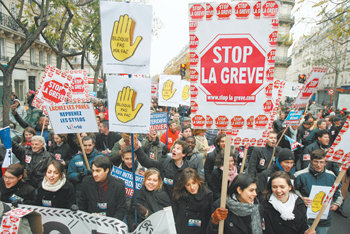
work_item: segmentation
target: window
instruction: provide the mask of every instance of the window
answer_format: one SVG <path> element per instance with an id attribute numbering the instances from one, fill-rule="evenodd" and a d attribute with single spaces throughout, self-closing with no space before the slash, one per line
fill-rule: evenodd
<path id="1" fill-rule="evenodd" d="M 47 56 L 47 65 L 51 64 L 51 54 L 48 53 Z"/>
<path id="2" fill-rule="evenodd" d="M 34 76 L 29 76 L 29 89 L 32 90 L 36 90 L 35 85 L 35 81 L 36 77 Z"/>
<path id="3" fill-rule="evenodd" d="M 33 48 L 31 48 L 30 51 L 30 62 L 31 64 L 35 63 L 35 52 Z"/>
<path id="4" fill-rule="evenodd" d="M 14 80 L 15 92 L 17 95 L 19 100 L 22 101 L 24 100 L 24 80 Z"/>
<path id="5" fill-rule="evenodd" d="M 5 39 L 4 38 L 0 38 L 0 57 L 2 60 L 5 55 Z"/>
<path id="6" fill-rule="evenodd" d="M 17 53 L 21 45 L 17 43 L 15 45 L 15 53 Z"/>
<path id="7" fill-rule="evenodd" d="M 40 65 L 44 65 L 44 58 L 43 51 L 39 51 L 39 61 Z"/>

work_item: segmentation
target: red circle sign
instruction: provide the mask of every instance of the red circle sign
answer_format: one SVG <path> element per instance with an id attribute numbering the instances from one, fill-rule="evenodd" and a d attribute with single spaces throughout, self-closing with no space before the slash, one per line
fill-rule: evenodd
<path id="1" fill-rule="evenodd" d="M 190 85 L 190 94 L 192 99 L 196 98 L 198 94 L 198 90 L 194 85 Z"/>
<path id="2" fill-rule="evenodd" d="M 205 118 L 201 115 L 196 115 L 192 118 L 193 126 L 196 127 L 203 127 L 205 124 Z"/>
<path id="3" fill-rule="evenodd" d="M 244 123 L 244 118 L 241 116 L 234 116 L 231 120 L 231 124 L 232 128 L 237 129 L 239 129 L 243 127 Z"/>
<path id="4" fill-rule="evenodd" d="M 273 104 L 271 100 L 267 100 L 263 105 L 264 111 L 266 112 L 270 112 L 273 108 Z"/>
<path id="5" fill-rule="evenodd" d="M 250 116 L 247 120 L 247 127 L 249 128 L 253 128 L 254 122 L 254 116 Z"/>
<path id="6" fill-rule="evenodd" d="M 200 65 L 201 77 L 200 81 L 207 95 L 207 100 L 214 102 L 236 102 L 243 103 L 254 102 L 256 96 L 261 90 L 263 85 L 265 58 L 260 47 L 250 35 L 237 35 L 238 38 L 234 38 L 235 35 L 220 35 L 210 43 L 206 48 L 207 48 L 200 60 Z"/>
<path id="7" fill-rule="evenodd" d="M 268 123 L 268 117 L 265 115 L 258 115 L 255 119 L 255 123 L 256 127 L 260 127 L 258 128 L 265 127 Z"/>
<path id="8" fill-rule="evenodd" d="M 197 81 L 199 77 L 199 76 L 198 72 L 194 69 L 190 69 L 190 81 L 193 82 L 197 82 Z"/>
<path id="9" fill-rule="evenodd" d="M 269 36 L 269 42 L 271 46 L 276 46 L 277 44 L 277 31 L 273 31 Z"/>
<path id="10" fill-rule="evenodd" d="M 253 13 L 255 17 L 260 17 L 261 15 L 261 1 L 259 1 L 254 5 L 253 9 Z"/>
<path id="11" fill-rule="evenodd" d="M 328 92 L 329 95 L 333 95 L 335 91 L 334 89 L 329 89 Z"/>
<path id="12" fill-rule="evenodd" d="M 246 2 L 239 2 L 235 7 L 235 14 L 237 18 L 247 18 L 249 16 L 250 12 L 250 5 Z"/>
<path id="13" fill-rule="evenodd" d="M 195 101 L 191 100 L 191 113 L 196 113 L 198 110 L 198 105 Z"/>
<path id="14" fill-rule="evenodd" d="M 228 126 L 229 122 L 228 118 L 225 116 L 218 116 L 215 120 L 215 124 L 217 128 L 226 128 Z"/>
<path id="15" fill-rule="evenodd" d="M 274 64 L 275 62 L 275 55 L 276 51 L 277 50 L 273 49 L 267 54 L 267 59 L 270 64 Z"/>
<path id="16" fill-rule="evenodd" d="M 274 1 L 267 1 L 263 6 L 263 10 L 262 12 L 264 16 L 270 17 L 274 17 L 278 12 L 278 4 Z"/>
<path id="17" fill-rule="evenodd" d="M 210 4 L 206 4 L 206 19 L 209 20 L 213 17 L 214 13 L 214 9 L 213 8 Z"/>
<path id="18" fill-rule="evenodd" d="M 205 10 L 203 6 L 199 4 L 197 4 L 193 5 L 190 9 L 190 15 L 191 19 L 195 20 L 199 20 L 203 18 L 205 14 Z"/>
<path id="19" fill-rule="evenodd" d="M 199 41 L 197 37 L 195 36 L 197 35 L 192 34 L 190 35 L 190 39 L 189 48 L 192 49 L 196 49 L 199 43 Z"/>
<path id="20" fill-rule="evenodd" d="M 189 31 L 191 32 L 195 31 L 198 25 L 198 22 L 192 21 L 193 22 L 189 22 Z"/>
<path id="21" fill-rule="evenodd" d="M 190 52 L 190 65 L 192 66 L 196 66 L 198 63 L 199 59 L 198 55 L 194 52 Z"/>
<path id="22" fill-rule="evenodd" d="M 216 9 L 217 17 L 218 15 L 219 19 L 223 19 L 228 18 L 231 16 L 232 12 L 232 6 L 231 8 L 230 4 L 226 3 L 221 3 Z"/>
<path id="23" fill-rule="evenodd" d="M 305 99 L 310 97 L 313 93 L 317 87 L 319 83 L 319 79 L 318 78 L 314 78 L 312 81 L 308 82 L 305 88 L 302 92 L 302 98 Z"/>
<path id="24" fill-rule="evenodd" d="M 241 141 L 241 138 L 240 137 L 236 137 L 234 141 L 234 145 L 240 145 Z"/>
<path id="25" fill-rule="evenodd" d="M 43 85 L 43 89 L 42 93 L 45 98 L 52 101 L 52 102 L 57 103 L 64 102 L 65 100 L 64 101 L 66 94 L 65 85 L 66 83 L 62 85 L 61 83 L 55 80 L 50 80 Z"/>
<path id="26" fill-rule="evenodd" d="M 211 128 L 213 124 L 213 120 L 211 116 L 207 115 L 206 118 L 206 128 Z"/>

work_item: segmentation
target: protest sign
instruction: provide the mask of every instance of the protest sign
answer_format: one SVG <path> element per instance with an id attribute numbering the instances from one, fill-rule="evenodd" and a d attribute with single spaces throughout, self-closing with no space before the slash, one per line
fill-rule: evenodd
<path id="1" fill-rule="evenodd" d="M 69 102 L 76 102 L 80 103 L 85 102 L 89 102 L 90 100 L 89 90 L 88 83 L 88 79 L 86 70 L 68 70 L 64 72 L 72 77 L 72 83 L 71 94 L 69 98 Z"/>
<path id="2" fill-rule="evenodd" d="M 22 233 L 29 233 L 42 234 L 43 232 L 43 226 L 41 220 L 41 215 L 38 213 L 34 211 L 26 209 L 15 208 L 4 214 L 4 215 L 1 222 L 0 233 L 9 233 L 13 234 Z M 26 220 L 23 220 L 23 218 L 27 219 L 28 225 L 22 225 L 24 224 Z"/>
<path id="3" fill-rule="evenodd" d="M 273 78 L 277 35 L 278 1 L 236 1 L 229 3 L 190 4 L 189 10 L 190 26 L 190 70 L 191 90 L 197 90 L 198 94 L 191 96 L 191 115 L 193 128 L 240 129 L 251 129 L 268 128 L 268 123 L 275 105 L 271 98 L 274 87 Z M 211 127 L 206 124 L 207 120 L 213 120 Z M 217 9 L 213 11 L 206 11 L 206 9 Z"/>
<path id="4" fill-rule="evenodd" d="M 64 104 L 51 106 L 47 106 L 48 113 L 53 127 L 56 134 L 79 133 L 88 132 L 98 132 L 98 129 L 94 109 L 92 103 L 83 103 L 81 104 Z"/>
<path id="5" fill-rule="evenodd" d="M 132 197 L 134 193 L 133 182 L 133 173 L 122 169 L 115 166 L 113 166 L 113 168 L 111 172 L 111 175 L 117 178 L 122 179 L 125 183 L 126 196 L 131 197 Z M 136 190 L 137 190 L 141 189 L 144 178 L 143 176 L 137 175 L 135 176 Z"/>
<path id="6" fill-rule="evenodd" d="M 41 214 L 42 219 L 43 233 L 59 233 L 63 234 L 78 233 L 103 233 L 118 234 L 122 233 L 129 234 L 147 234 L 151 232 L 153 234 L 176 234 L 175 224 L 171 207 L 165 208 L 151 215 L 145 220 L 139 224 L 133 232 L 128 232 L 128 226 L 120 220 L 110 217 L 88 213 L 83 211 L 72 211 L 68 209 L 51 208 L 20 204 L 18 210 L 31 210 Z M 37 234 L 41 232 L 33 232 Z"/>
<path id="7" fill-rule="evenodd" d="M 293 103 L 291 107 L 291 109 L 296 109 L 304 107 L 306 107 L 310 99 L 315 92 L 317 90 L 321 80 L 327 72 L 328 68 L 322 68 L 314 67 L 311 71 L 310 75 L 309 76 L 306 80 L 298 95 Z"/>
<path id="8" fill-rule="evenodd" d="M 181 80 L 181 95 L 180 104 L 186 106 L 190 106 L 190 82 L 185 80 Z M 191 94 L 195 94 L 196 90 L 191 90 Z"/>
<path id="9" fill-rule="evenodd" d="M 109 109 L 109 127 L 110 131 L 133 133 L 149 133 L 150 129 L 150 114 L 151 92 L 151 79 L 147 78 L 143 78 L 131 77 L 131 78 L 120 76 L 113 76 L 107 75 L 107 85 Z"/>
<path id="10" fill-rule="evenodd" d="M 151 88 L 151 96 L 153 97 L 157 97 L 158 91 L 158 83 L 154 81 L 152 81 Z"/>
<path id="11" fill-rule="evenodd" d="M 292 125 L 298 125 L 300 120 L 302 116 L 304 111 L 303 110 L 299 111 L 291 110 L 293 111 L 290 111 L 287 117 L 283 123 L 284 128 L 285 127 L 289 125 L 291 126 Z"/>
<path id="12" fill-rule="evenodd" d="M 309 198 L 312 199 L 312 204 L 307 209 L 307 215 L 308 219 L 314 219 L 316 218 L 319 211 L 320 211 L 324 200 L 331 189 L 331 187 L 327 186 L 321 186 L 313 185 L 310 192 Z M 327 219 L 329 211 L 330 206 L 330 202 L 327 206 L 327 207 L 321 218 L 322 219 Z"/>
<path id="13" fill-rule="evenodd" d="M 159 80 L 159 86 L 158 90 L 159 94 L 158 93 L 159 98 L 158 105 L 161 106 L 165 106 L 178 107 L 179 105 L 182 93 L 181 86 L 181 77 L 177 75 L 160 75 Z"/>
<path id="14" fill-rule="evenodd" d="M 150 55 L 152 28 L 152 7 L 144 5 L 128 3 L 105 1 L 100 1 L 102 46 L 103 66 L 104 73 L 108 73 L 145 74 L 149 74 L 150 64 Z"/>
<path id="15" fill-rule="evenodd" d="M 54 67 L 55 66 L 47 65 L 44 75 L 41 81 L 37 90 L 33 101 L 32 106 L 36 107 L 44 111 L 47 116 L 47 111 L 45 106 L 58 104 L 66 102 L 68 98 L 70 98 L 72 82 L 72 77 L 69 75 Z"/>
<path id="16" fill-rule="evenodd" d="M 303 84 L 296 82 L 294 82 L 286 81 L 286 83 L 284 91 L 284 96 L 288 97 L 292 97 L 296 98 L 299 93 L 303 85 Z"/>
<path id="17" fill-rule="evenodd" d="M 167 124 L 168 122 L 167 117 L 167 113 L 165 112 L 162 112 L 158 113 L 151 113 L 151 123 L 150 121 L 151 128 L 149 129 L 157 131 L 162 130 L 168 129 L 167 128 Z"/>

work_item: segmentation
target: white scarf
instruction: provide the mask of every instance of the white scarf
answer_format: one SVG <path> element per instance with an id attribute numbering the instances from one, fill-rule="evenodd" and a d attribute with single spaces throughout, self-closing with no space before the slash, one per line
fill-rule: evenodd
<path id="1" fill-rule="evenodd" d="M 47 180 L 45 176 L 42 182 L 42 187 L 43 189 L 51 192 L 55 192 L 59 190 L 59 189 L 63 187 L 63 186 L 66 182 L 66 178 L 64 174 L 55 184 L 50 184 Z"/>
<path id="2" fill-rule="evenodd" d="M 295 219 L 295 216 L 293 212 L 295 205 L 295 201 L 296 201 L 298 197 L 297 195 L 293 193 L 289 193 L 289 198 L 287 202 L 283 203 L 277 198 L 276 198 L 274 194 L 272 194 L 269 200 L 270 204 L 271 203 L 275 210 L 276 210 L 281 214 L 280 216 L 283 220 L 288 221 L 286 220 L 291 220 Z"/>

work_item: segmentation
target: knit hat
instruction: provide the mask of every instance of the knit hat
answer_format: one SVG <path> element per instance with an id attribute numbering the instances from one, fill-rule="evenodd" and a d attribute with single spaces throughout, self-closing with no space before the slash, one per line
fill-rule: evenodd
<path id="1" fill-rule="evenodd" d="M 284 149 L 281 149 L 278 155 L 278 161 L 281 162 L 287 160 L 291 160 L 295 161 L 295 158 L 291 150 L 286 148 L 282 148 Z"/>

